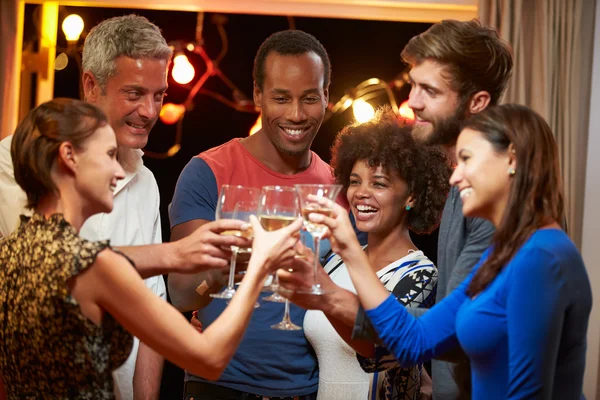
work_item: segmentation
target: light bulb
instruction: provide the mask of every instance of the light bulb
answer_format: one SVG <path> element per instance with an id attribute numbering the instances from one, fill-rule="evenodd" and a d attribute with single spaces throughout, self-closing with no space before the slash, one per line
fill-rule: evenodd
<path id="1" fill-rule="evenodd" d="M 252 135 L 257 132 L 262 128 L 262 115 L 260 114 L 257 119 L 255 123 L 250 130 L 249 135 L 249 136 Z"/>
<path id="2" fill-rule="evenodd" d="M 179 54 L 174 58 L 173 63 L 172 76 L 175 81 L 180 84 L 186 84 L 190 82 L 194 78 L 195 74 L 195 70 L 193 66 L 185 55 Z"/>
<path id="3" fill-rule="evenodd" d="M 399 109 L 399 113 L 400 117 L 406 120 L 410 121 L 414 121 L 415 117 L 414 112 L 408 105 L 408 101 L 404 101 L 400 106 Z"/>
<path id="4" fill-rule="evenodd" d="M 84 21 L 79 15 L 75 14 L 71 14 L 65 18 L 62 24 L 62 29 L 68 42 L 77 42 L 83 30 L 84 26 Z"/>
<path id="5" fill-rule="evenodd" d="M 354 101 L 353 106 L 353 113 L 356 120 L 360 123 L 364 123 L 370 121 L 374 117 L 375 113 L 373 106 L 361 99 L 359 99 Z"/>
<path id="6" fill-rule="evenodd" d="M 167 103 L 162 106 L 159 116 L 160 119 L 164 124 L 169 125 L 176 123 L 181 117 L 185 111 L 185 106 L 178 104 L 171 103 Z"/>

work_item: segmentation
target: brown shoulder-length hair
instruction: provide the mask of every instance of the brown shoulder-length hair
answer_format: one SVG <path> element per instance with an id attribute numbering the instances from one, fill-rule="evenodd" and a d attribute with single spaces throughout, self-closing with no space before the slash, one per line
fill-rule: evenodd
<path id="1" fill-rule="evenodd" d="M 15 180 L 27 195 L 27 208 L 35 208 L 38 204 L 42 197 L 52 192 L 56 193 L 57 189 L 51 177 L 61 143 L 66 142 L 72 143 L 75 148 L 83 148 L 86 140 L 99 128 L 107 124 L 107 117 L 100 109 L 93 105 L 79 100 L 63 98 L 58 98 L 42 104 L 31 111 L 17 127 L 12 140 L 11 151 Z"/>
<path id="2" fill-rule="evenodd" d="M 564 202 L 560 172 L 558 150 L 554 136 L 549 126 L 542 117 L 527 107 L 513 104 L 508 104 L 490 108 L 468 119 L 463 127 L 479 132 L 493 146 L 494 150 L 500 153 L 513 150 L 516 161 L 515 173 L 511 180 L 507 205 L 500 223 L 493 237 L 491 254 L 477 272 L 473 278 L 468 289 L 468 295 L 473 296 L 485 289 L 525 242 L 537 229 L 554 221 L 562 223 L 564 215 Z"/>
<path id="3" fill-rule="evenodd" d="M 490 94 L 492 105 L 498 104 L 506 87 L 512 72 L 513 64 L 512 50 L 506 41 L 502 40 L 495 29 L 481 24 L 477 19 L 467 21 L 445 20 L 435 24 L 426 31 L 412 38 L 402 51 L 401 56 L 404 62 L 412 67 L 421 63 L 426 60 L 432 60 L 445 66 L 450 78 L 452 87 L 465 102 L 475 93 L 483 90 Z"/>

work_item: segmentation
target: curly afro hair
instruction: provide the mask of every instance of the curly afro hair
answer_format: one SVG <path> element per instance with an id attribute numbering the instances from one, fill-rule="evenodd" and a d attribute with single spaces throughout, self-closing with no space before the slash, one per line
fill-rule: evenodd
<path id="1" fill-rule="evenodd" d="M 345 191 L 348 188 L 352 169 L 357 161 L 366 160 L 371 167 L 380 166 L 389 174 L 395 174 L 407 184 L 409 193 L 415 200 L 414 206 L 408 214 L 408 228 L 418 234 L 430 233 L 438 226 L 450 186 L 449 179 L 451 172 L 450 164 L 445 155 L 438 149 L 416 143 L 411 134 L 411 127 L 400 121 L 390 106 L 379 108 L 374 118 L 364 124 L 355 123 L 347 126 L 341 130 L 332 146 L 332 164 L 336 181 L 344 186 Z"/>

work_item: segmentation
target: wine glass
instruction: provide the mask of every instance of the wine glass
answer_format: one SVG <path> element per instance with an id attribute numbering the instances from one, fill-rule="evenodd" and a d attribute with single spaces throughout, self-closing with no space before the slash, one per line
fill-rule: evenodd
<path id="1" fill-rule="evenodd" d="M 342 188 L 342 185 L 332 184 L 297 184 L 295 187 L 298 193 L 301 212 L 304 219 L 304 228 L 312 235 L 314 242 L 314 247 L 313 284 L 310 290 L 298 292 L 316 295 L 321 295 L 326 293 L 317 281 L 317 273 L 319 266 L 320 242 L 321 238 L 327 231 L 327 227 L 323 224 L 310 221 L 308 216 L 312 213 L 322 214 L 326 216 L 331 216 L 333 210 L 329 207 L 318 203 L 309 199 L 309 194 L 319 198 L 325 198 L 334 200 Z"/>
<path id="2" fill-rule="evenodd" d="M 276 330 L 293 331 L 300 330 L 303 328 L 291 322 L 290 307 L 290 301 L 285 297 L 284 304 L 284 315 L 282 319 L 279 323 L 272 325 L 271 328 Z M 300 239 L 303 245 L 302 253 L 297 253 L 295 257 L 300 259 L 306 258 L 306 234 L 301 234 Z M 277 289 L 280 290 L 287 290 L 282 288 Z"/>
<path id="3" fill-rule="evenodd" d="M 250 215 L 257 213 L 258 202 L 260 190 L 256 188 L 230 185 L 223 185 L 219 197 L 215 215 L 217 219 L 236 219 L 248 222 Z M 231 252 L 230 267 L 228 283 L 227 287 L 218 293 L 210 294 L 211 297 L 221 299 L 231 299 L 235 293 L 234 281 L 237 256 L 240 253 L 250 253 L 252 248 L 240 248 L 237 246 L 231 246 Z M 236 230 L 230 230 L 222 232 L 221 235 L 234 235 L 240 237 L 252 238 L 253 234 L 251 228 L 244 231 Z"/>
<path id="4" fill-rule="evenodd" d="M 293 187 L 277 186 L 266 186 L 262 188 L 259 202 L 258 217 L 262 227 L 267 231 L 273 231 L 284 227 L 294 222 L 300 215 L 297 191 Z M 266 288 L 274 293 L 270 296 L 263 298 L 264 301 L 279 302 L 283 303 L 287 300 L 277 292 L 279 286 L 277 274 L 275 274 L 271 285 Z"/>

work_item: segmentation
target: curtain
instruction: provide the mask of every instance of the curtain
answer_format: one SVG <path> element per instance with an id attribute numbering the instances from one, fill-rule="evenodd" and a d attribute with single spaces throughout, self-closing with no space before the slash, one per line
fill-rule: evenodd
<path id="1" fill-rule="evenodd" d="M 565 210 L 569 235 L 580 249 L 583 220 L 583 202 L 585 190 L 585 172 L 589 114 L 595 5 L 596 0 L 479 0 L 478 11 L 481 22 L 497 29 L 501 37 L 513 47 L 515 65 L 512 77 L 503 100 L 504 103 L 518 103 L 528 106 L 544 117 L 555 134 L 558 144 L 565 197 Z"/>
<path id="2" fill-rule="evenodd" d="M 0 5 L 0 60 L 3 60 L 0 64 L 0 103 L 2 111 L 0 114 L 0 139 L 12 134 L 17 125 L 18 95 L 18 84 L 20 77 L 20 62 L 18 59 L 17 43 L 19 8 L 23 6 L 18 0 L 1 0 Z"/>

